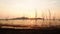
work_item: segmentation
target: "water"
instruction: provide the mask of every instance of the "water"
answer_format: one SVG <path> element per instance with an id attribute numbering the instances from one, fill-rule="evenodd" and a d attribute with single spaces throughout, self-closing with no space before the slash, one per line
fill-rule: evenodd
<path id="1" fill-rule="evenodd" d="M 11 25 L 24 25 L 24 26 L 33 26 L 36 25 L 40 27 L 47 27 L 52 25 L 52 26 L 57 26 L 57 25 L 60 25 L 60 21 L 57 20 L 38 20 L 36 21 L 36 20 L 7 20 L 7 21 L 6 20 L 0 20 L 0 24 L 9 24 L 10 25 L 11 24 Z M 2 26 L 2 28 L 7 27 L 7 26 Z M 8 27 L 8 28 L 13 28 L 13 27 Z M 17 28 L 21 28 L 21 27 L 17 27 Z M 30 27 L 27 27 L 30 28 Z M 16 27 L 15 27 L 16 28 Z"/>

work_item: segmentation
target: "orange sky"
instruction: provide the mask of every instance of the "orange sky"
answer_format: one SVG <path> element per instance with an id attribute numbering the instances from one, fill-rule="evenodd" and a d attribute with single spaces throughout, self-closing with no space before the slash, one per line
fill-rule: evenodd
<path id="1" fill-rule="evenodd" d="M 54 17 L 59 18 L 60 17 L 59 13 L 60 15 L 60 0 L 0 0 L 0 18 L 7 18 L 9 15 L 9 18 L 14 17 L 20 17 L 24 16 L 29 17 L 35 17 L 35 9 L 37 11 L 37 15 L 38 17 L 42 17 L 42 11 L 45 17 L 46 15 L 48 17 L 49 16 L 48 11 L 49 8 L 50 10 L 52 15 L 51 16 L 51 17 L 56 16 Z"/>

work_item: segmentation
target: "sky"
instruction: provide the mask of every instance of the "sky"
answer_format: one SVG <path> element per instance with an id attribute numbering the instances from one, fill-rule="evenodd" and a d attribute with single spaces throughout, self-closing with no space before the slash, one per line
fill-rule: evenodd
<path id="1" fill-rule="evenodd" d="M 54 15 L 56 19 L 57 17 L 59 20 L 60 16 L 59 13 L 60 15 L 60 0 L 0 0 L 0 18 L 14 18 L 12 17 L 16 18 L 14 17 L 20 17 L 24 16 L 28 17 L 32 18 L 30 17 L 34 18 L 35 16 L 35 11 L 37 11 L 37 17 L 43 17 L 43 15 L 45 19 L 47 17 L 48 19 L 49 15 L 49 9 L 51 13 L 51 17 L 52 19 Z"/>

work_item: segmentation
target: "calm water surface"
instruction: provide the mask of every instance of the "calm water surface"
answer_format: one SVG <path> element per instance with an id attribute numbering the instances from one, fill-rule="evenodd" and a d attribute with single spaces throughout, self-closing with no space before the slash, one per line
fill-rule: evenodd
<path id="1" fill-rule="evenodd" d="M 0 24 L 6 24 L 17 25 L 25 25 L 29 26 L 30 25 L 31 26 L 36 25 L 42 27 L 40 26 L 45 26 L 46 27 L 50 25 L 55 26 L 60 25 L 60 21 L 56 20 L 0 20 Z"/>

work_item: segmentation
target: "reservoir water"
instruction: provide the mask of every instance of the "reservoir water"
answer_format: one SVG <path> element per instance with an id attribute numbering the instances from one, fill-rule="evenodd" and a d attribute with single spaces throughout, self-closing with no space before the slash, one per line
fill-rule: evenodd
<path id="1" fill-rule="evenodd" d="M 60 25 L 60 21 L 58 20 L 0 20 L 0 24 L 4 24 L 13 25 L 19 25 L 28 26 L 32 26 L 36 25 L 40 27 L 45 27 L 52 26 L 56 26 Z M 2 26 L 2 28 L 12 28 L 14 27 Z M 19 28 L 18 26 L 17 28 Z M 21 27 L 20 26 L 20 28 L 21 28 Z"/>

